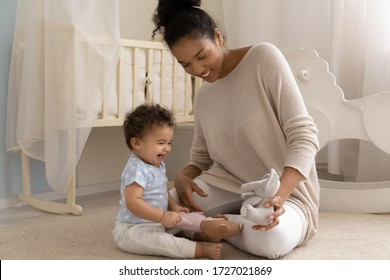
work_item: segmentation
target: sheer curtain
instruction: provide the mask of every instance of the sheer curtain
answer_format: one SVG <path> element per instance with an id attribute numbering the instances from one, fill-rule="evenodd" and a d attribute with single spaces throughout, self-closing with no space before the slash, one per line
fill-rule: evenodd
<path id="1" fill-rule="evenodd" d="M 328 61 L 331 71 L 336 77 L 338 83 L 343 89 L 347 99 L 360 98 L 364 96 L 390 90 L 390 16 L 390 1 L 384 0 L 325 0 L 321 1 L 303 0 L 243 0 L 237 1 L 223 0 L 225 27 L 228 47 L 235 47 L 254 44 L 263 41 L 268 41 L 280 47 L 296 45 L 317 50 L 320 55 Z M 343 141 L 328 146 L 328 160 L 332 161 L 335 173 L 341 172 L 347 181 L 371 181 L 390 180 L 390 155 L 383 152 L 370 143 L 356 140 Z"/>
<path id="2" fill-rule="evenodd" d="M 118 57 L 120 40 L 119 29 L 119 0 L 112 1 L 98 0 L 55 0 L 18 0 L 13 48 L 10 70 L 8 97 L 6 141 L 8 151 L 24 150 L 30 157 L 45 161 L 47 181 L 54 190 L 62 193 L 66 191 L 90 131 L 93 122 L 100 110 L 104 93 L 113 86 Z M 84 125 L 78 124 L 81 118 Z"/>

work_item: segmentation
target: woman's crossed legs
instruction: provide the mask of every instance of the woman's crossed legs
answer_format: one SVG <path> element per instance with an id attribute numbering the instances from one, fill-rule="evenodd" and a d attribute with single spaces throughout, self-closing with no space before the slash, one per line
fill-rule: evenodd
<path id="1" fill-rule="evenodd" d="M 206 216 L 213 216 L 219 214 L 224 214 L 230 220 L 243 226 L 242 233 L 226 240 L 227 242 L 244 251 L 259 256 L 271 259 L 278 258 L 288 253 L 299 245 L 305 234 L 307 226 L 307 222 L 304 215 L 301 210 L 289 202 L 284 203 L 285 213 L 279 219 L 279 225 L 269 230 L 265 231 L 253 230 L 252 227 L 254 223 L 243 218 L 239 213 L 243 201 L 240 194 L 227 191 L 209 185 L 198 179 L 193 180 L 209 195 L 206 197 L 200 197 L 195 194 L 194 198 L 199 205 L 204 209 Z M 178 202 L 178 197 L 175 188 L 169 192 Z"/>

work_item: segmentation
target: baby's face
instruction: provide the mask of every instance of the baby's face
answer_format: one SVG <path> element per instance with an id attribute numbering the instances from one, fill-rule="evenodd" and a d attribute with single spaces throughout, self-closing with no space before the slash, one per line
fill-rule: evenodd
<path id="1" fill-rule="evenodd" d="M 165 126 L 160 126 L 154 128 L 139 140 L 139 144 L 136 150 L 134 151 L 143 161 L 156 167 L 159 167 L 160 163 L 166 158 L 171 151 L 171 146 L 172 146 L 174 130 L 173 127 Z"/>

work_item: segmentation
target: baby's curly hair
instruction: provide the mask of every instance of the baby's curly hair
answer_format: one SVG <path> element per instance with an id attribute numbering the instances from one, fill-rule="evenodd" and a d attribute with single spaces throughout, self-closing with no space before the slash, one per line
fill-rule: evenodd
<path id="1" fill-rule="evenodd" d="M 148 133 L 152 128 L 160 126 L 166 126 L 174 128 L 175 126 L 175 120 L 174 116 L 172 112 L 166 108 L 158 104 L 142 104 L 126 115 L 123 126 L 126 143 L 130 150 L 132 150 L 131 141 L 132 137 L 136 137 L 140 139 Z"/>

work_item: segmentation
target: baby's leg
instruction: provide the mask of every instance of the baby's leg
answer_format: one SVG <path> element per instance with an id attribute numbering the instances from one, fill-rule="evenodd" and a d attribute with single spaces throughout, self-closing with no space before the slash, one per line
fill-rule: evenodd
<path id="1" fill-rule="evenodd" d="M 222 243 L 203 244 L 183 238 L 176 237 L 169 233 L 165 232 L 165 228 L 159 224 L 148 224 L 130 225 L 117 222 L 113 233 L 114 241 L 119 248 L 124 251 L 135 254 L 146 255 L 165 256 L 173 258 L 199 258 L 220 259 L 221 257 Z"/>
<path id="2" fill-rule="evenodd" d="M 202 231 L 201 226 L 202 221 L 206 218 L 202 213 L 198 212 L 192 212 L 188 213 L 184 212 L 180 212 L 181 220 L 178 224 L 176 224 L 175 228 L 180 230 L 183 231 L 200 232 Z"/>
<path id="3" fill-rule="evenodd" d="M 144 255 L 166 256 L 172 258 L 194 258 L 196 251 L 197 242 L 189 240 L 185 238 L 179 238 L 165 231 L 165 227 L 160 224 L 146 224 L 130 225 L 117 222 L 113 234 L 114 240 L 117 246 L 122 250 L 130 253 Z"/>

